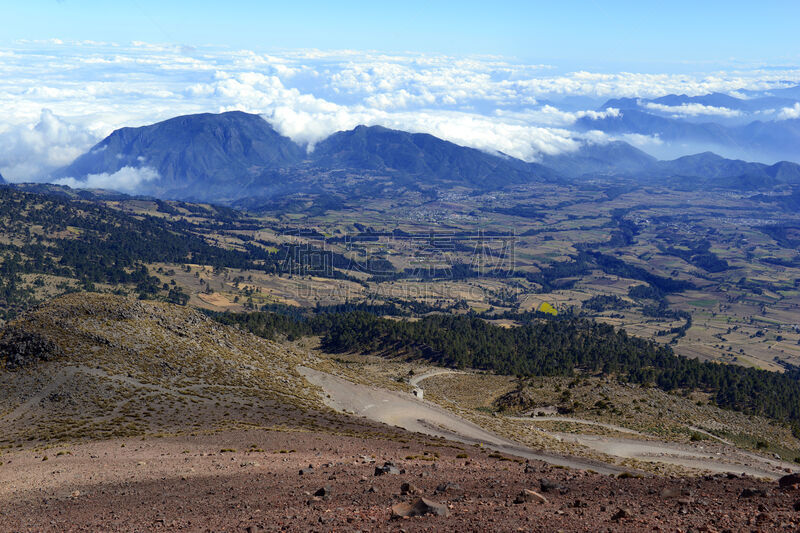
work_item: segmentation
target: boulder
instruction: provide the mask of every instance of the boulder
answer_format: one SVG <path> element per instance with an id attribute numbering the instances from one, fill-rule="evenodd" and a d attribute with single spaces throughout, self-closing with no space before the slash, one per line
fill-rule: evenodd
<path id="1" fill-rule="evenodd" d="M 392 518 L 399 518 L 430 515 L 441 516 L 445 517 L 449 516 L 449 510 L 446 505 L 429 500 L 425 498 L 418 498 L 412 502 L 401 502 L 392 506 Z"/>
<path id="2" fill-rule="evenodd" d="M 779 484 L 780 488 L 784 489 L 795 490 L 800 490 L 800 473 L 794 473 L 783 476 L 779 480 Z"/>
<path id="3" fill-rule="evenodd" d="M 562 494 L 562 495 L 567 493 L 569 489 L 558 483 L 547 479 L 540 479 L 540 485 L 541 491 L 545 493 L 553 491 Z"/>
<path id="4" fill-rule="evenodd" d="M 463 492 L 462 487 L 456 483 L 447 482 L 445 483 L 439 484 L 436 488 L 434 492 L 435 494 L 450 493 Z"/>
<path id="5" fill-rule="evenodd" d="M 374 475 L 377 476 L 388 474 L 397 475 L 402 473 L 400 469 L 399 469 L 391 462 L 387 462 L 382 466 L 375 468 Z"/>
<path id="6" fill-rule="evenodd" d="M 9 326 L 0 332 L 0 364 L 4 359 L 7 370 L 14 370 L 21 367 L 28 366 L 40 361 L 48 361 L 62 355 L 61 348 L 48 339 L 35 332 L 29 332 L 15 326 Z"/>

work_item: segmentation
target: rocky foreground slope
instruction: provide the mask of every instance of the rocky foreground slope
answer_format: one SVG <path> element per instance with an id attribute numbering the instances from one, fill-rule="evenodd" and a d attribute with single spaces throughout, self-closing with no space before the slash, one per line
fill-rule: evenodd
<path id="1" fill-rule="evenodd" d="M 800 490 L 781 489 L 778 483 L 725 475 L 703 478 L 611 477 L 584 471 L 554 468 L 538 462 L 527 463 L 473 447 L 457 448 L 445 442 L 410 436 L 399 439 L 349 437 L 324 433 L 252 430 L 183 437 L 116 439 L 35 451 L 15 452 L 0 457 L 0 529 L 4 531 L 202 531 L 256 532 L 267 531 L 636 531 L 796 531 L 800 524 Z M 413 507 L 432 512 L 416 517 L 402 517 Z"/>
<path id="2" fill-rule="evenodd" d="M 735 475 L 687 478 L 626 475 L 609 476 L 590 471 L 555 467 L 474 446 L 416 434 L 332 412 L 321 403 L 320 391 L 297 374 L 296 365 L 309 362 L 287 346 L 271 343 L 214 322 L 190 309 L 105 295 L 73 294 L 51 301 L 0 331 L 0 426 L 0 531 L 400 531 L 643 531 L 796 531 L 800 525 L 800 476 L 776 482 Z"/>

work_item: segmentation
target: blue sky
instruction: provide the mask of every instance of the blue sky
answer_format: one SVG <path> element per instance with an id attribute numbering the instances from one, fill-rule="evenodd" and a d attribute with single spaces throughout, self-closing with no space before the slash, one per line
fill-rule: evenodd
<path id="1" fill-rule="evenodd" d="M 21 39 L 58 39 L 127 42 L 136 40 L 191 45 L 211 44 L 259 50 L 309 48 L 402 51 L 454 54 L 497 54 L 533 62 L 556 62 L 567 68 L 649 68 L 670 66 L 715 65 L 800 62 L 800 41 L 797 37 L 800 3 L 796 1 L 674 0 L 669 2 L 637 1 L 462 1 L 454 2 L 407 0 L 402 2 L 362 1 L 300 1 L 118 0 L 43 0 L 23 2 L 4 0 L 2 45 Z"/>

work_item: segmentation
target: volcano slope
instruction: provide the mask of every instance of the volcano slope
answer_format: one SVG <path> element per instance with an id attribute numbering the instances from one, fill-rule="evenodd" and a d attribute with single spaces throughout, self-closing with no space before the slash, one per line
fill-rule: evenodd
<path id="1" fill-rule="evenodd" d="M 25 442 L 51 442 L 67 439 L 96 438 L 242 426 L 313 427 L 318 415 L 316 396 L 294 369 L 301 359 L 274 344 L 218 325 L 196 311 L 181 307 L 96 294 L 72 294 L 47 303 L 6 327 L 0 337 L 0 353 L 4 353 L 6 370 L 0 374 L 0 418 L 2 426 L 2 444 L 15 445 Z"/>
<path id="2" fill-rule="evenodd" d="M 320 530 L 586 530 L 638 531 L 646 528 L 728 530 L 797 530 L 800 518 L 794 506 L 800 491 L 779 490 L 778 484 L 741 476 L 716 476 L 704 478 L 613 477 L 587 471 L 564 469 L 472 446 L 416 434 L 337 413 L 324 406 L 319 389 L 306 382 L 295 368 L 314 363 L 290 346 L 267 341 L 216 323 L 189 308 L 96 294 L 71 294 L 51 301 L 6 326 L 0 334 L 0 433 L 3 449 L 0 458 L 0 531 L 114 531 L 185 530 L 189 531 Z M 392 505 L 422 496 L 443 503 L 449 515 L 391 520 Z M 392 461 L 399 469 L 378 477 L 375 467 Z M 524 489 L 542 491 L 546 501 L 539 502 Z M 401 495 L 403 482 L 412 486 Z"/>

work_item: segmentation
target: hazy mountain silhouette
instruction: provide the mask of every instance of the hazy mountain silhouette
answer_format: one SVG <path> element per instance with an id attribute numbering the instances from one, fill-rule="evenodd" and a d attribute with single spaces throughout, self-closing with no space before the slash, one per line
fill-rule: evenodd
<path id="1" fill-rule="evenodd" d="M 73 177 L 80 182 L 89 175 L 148 170 L 151 179 L 141 182 L 135 193 L 165 198 L 256 206 L 265 202 L 308 193 L 350 199 L 391 196 L 409 191 L 446 190 L 456 185 L 489 191 L 511 185 L 593 177 L 623 177 L 643 180 L 692 178 L 695 186 L 737 186 L 759 188 L 773 184 L 800 182 L 799 166 L 784 162 L 772 166 L 727 159 L 708 152 L 663 162 L 622 141 L 601 144 L 586 144 L 578 151 L 544 157 L 541 163 L 530 163 L 500 154 L 493 154 L 462 146 L 429 135 L 389 129 L 379 126 L 363 126 L 335 133 L 318 143 L 312 152 L 276 132 L 261 116 L 238 112 L 181 116 L 148 126 L 118 129 L 71 164 L 55 172 L 51 178 Z M 611 131 L 622 131 L 634 124 L 639 132 L 672 131 L 675 137 L 689 133 L 716 139 L 730 131 L 716 124 L 685 124 L 630 109 L 620 118 L 610 117 L 601 121 Z M 752 138 L 768 136 L 754 122 L 749 129 Z"/>

